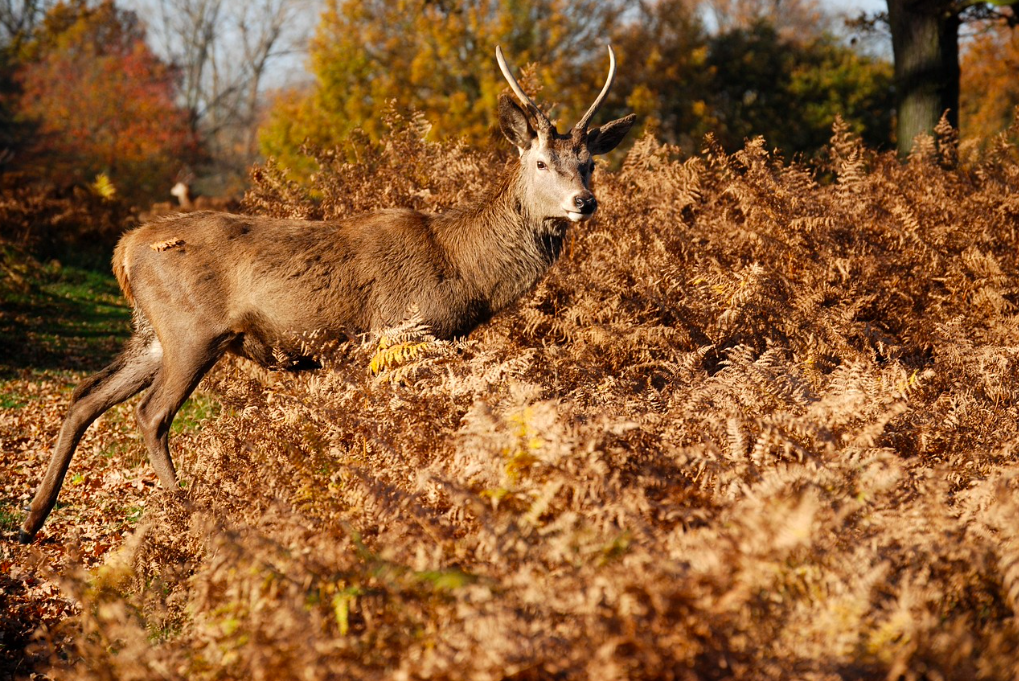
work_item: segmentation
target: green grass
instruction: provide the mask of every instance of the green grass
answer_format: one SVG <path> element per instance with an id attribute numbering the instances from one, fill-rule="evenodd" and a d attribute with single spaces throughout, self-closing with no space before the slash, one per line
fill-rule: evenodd
<path id="1" fill-rule="evenodd" d="M 5 390 L 4 394 L 0 394 L 0 409 L 15 409 L 23 407 L 28 403 L 26 399 L 24 399 L 14 392 Z"/>
<path id="2" fill-rule="evenodd" d="M 110 272 L 51 265 L 35 271 L 21 286 L 0 288 L 0 346 L 5 350 L 0 356 L 0 378 L 9 377 L 27 369 L 57 371 L 93 372 L 107 364 L 129 336 L 131 312 Z M 14 396 L 7 396 L 7 401 L 19 399 Z"/>
<path id="3" fill-rule="evenodd" d="M 129 506 L 125 511 L 125 522 L 129 525 L 135 525 L 141 518 L 145 510 L 143 506 L 133 505 L 135 506 Z"/>
<path id="4" fill-rule="evenodd" d="M 106 366 L 130 334 L 130 310 L 120 293 L 114 277 L 107 271 L 96 271 L 75 267 L 62 267 L 57 263 L 41 266 L 22 256 L 20 268 L 7 257 L 5 271 L 18 273 L 5 278 L 0 272 L 0 410 L 20 410 L 39 400 L 39 392 L 26 389 L 25 378 L 33 383 L 57 381 L 58 389 L 71 390 L 80 377 Z"/>
<path id="5" fill-rule="evenodd" d="M 210 395 L 205 393 L 194 393 L 185 403 L 175 417 L 170 431 L 174 434 L 196 431 L 200 429 L 205 421 L 216 418 L 222 411 L 222 404 Z"/>
<path id="6" fill-rule="evenodd" d="M 24 407 L 32 397 L 18 393 L 7 379 L 27 372 L 79 372 L 91 373 L 108 364 L 130 335 L 131 311 L 120 292 L 115 279 L 109 272 L 51 265 L 40 269 L 20 287 L 0 288 L 0 344 L 5 350 L 0 356 L 0 408 L 9 409 Z M 195 394 L 185 404 L 176 417 L 171 430 L 175 434 L 200 429 L 204 421 L 218 416 L 222 408 L 218 401 L 206 394 Z"/>
<path id="7" fill-rule="evenodd" d="M 127 441 L 115 440 L 107 446 L 103 448 L 100 454 L 104 459 L 112 459 L 123 456 L 124 454 L 133 450 L 137 447 L 137 443 L 133 441 Z"/>
<path id="8" fill-rule="evenodd" d="M 0 533 L 13 532 L 19 528 L 21 520 L 21 514 L 15 509 L 5 505 L 0 507 Z"/>

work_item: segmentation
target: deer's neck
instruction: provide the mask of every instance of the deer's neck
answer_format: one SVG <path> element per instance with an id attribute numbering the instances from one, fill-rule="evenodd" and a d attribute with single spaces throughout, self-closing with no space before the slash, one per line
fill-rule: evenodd
<path id="1" fill-rule="evenodd" d="M 565 219 L 541 218 L 529 209 L 518 170 L 507 176 L 493 195 L 475 206 L 455 210 L 436 218 L 436 234 L 444 244 L 449 260 L 469 287 L 484 297 L 493 313 L 512 303 L 532 288 L 543 276 L 560 255 L 568 223 Z"/>

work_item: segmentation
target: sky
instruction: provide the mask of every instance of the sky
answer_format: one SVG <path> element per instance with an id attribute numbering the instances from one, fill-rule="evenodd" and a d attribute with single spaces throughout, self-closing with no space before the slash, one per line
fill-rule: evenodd
<path id="1" fill-rule="evenodd" d="M 861 9 L 868 12 L 882 11 L 887 9 L 887 5 L 885 0 L 850 0 L 840 2 L 836 0 L 823 0 L 821 4 L 837 11 L 841 9 Z"/>
<path id="2" fill-rule="evenodd" d="M 855 16 L 861 11 L 870 14 L 887 11 L 887 0 L 820 0 L 821 6 L 834 13 L 841 13 L 851 16 Z M 865 50 L 869 53 L 891 59 L 892 55 L 892 48 L 890 35 L 882 34 L 880 35 L 873 35 L 866 38 Z"/>

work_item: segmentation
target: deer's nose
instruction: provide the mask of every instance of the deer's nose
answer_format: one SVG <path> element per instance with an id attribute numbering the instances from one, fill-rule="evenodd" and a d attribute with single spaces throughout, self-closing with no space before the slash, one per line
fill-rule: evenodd
<path id="1" fill-rule="evenodd" d="M 597 209 L 597 202 L 594 196 L 589 192 L 585 191 L 577 194 L 573 197 L 573 202 L 579 212 L 585 215 L 590 215 Z"/>

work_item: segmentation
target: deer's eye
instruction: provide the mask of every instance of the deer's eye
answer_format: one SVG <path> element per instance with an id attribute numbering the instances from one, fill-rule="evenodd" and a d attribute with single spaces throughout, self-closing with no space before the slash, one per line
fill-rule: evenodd
<path id="1" fill-rule="evenodd" d="M 543 170 L 547 169 L 547 165 L 543 161 L 539 160 L 537 162 L 537 167 L 539 170 Z"/>

